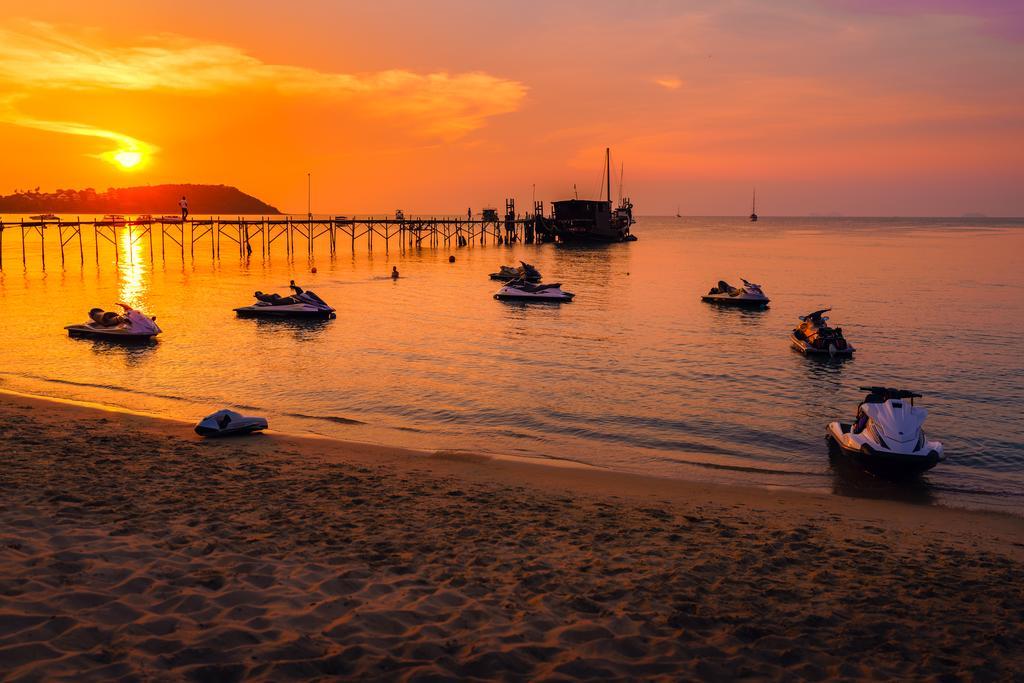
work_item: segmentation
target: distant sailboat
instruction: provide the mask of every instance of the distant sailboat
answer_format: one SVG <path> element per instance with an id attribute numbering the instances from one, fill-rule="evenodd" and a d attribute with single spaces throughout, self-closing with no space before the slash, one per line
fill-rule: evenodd
<path id="1" fill-rule="evenodd" d="M 680 218 L 682 217 L 681 215 L 679 206 L 677 204 L 677 209 L 676 218 Z"/>
<path id="2" fill-rule="evenodd" d="M 758 216 L 756 212 L 756 187 L 753 192 L 752 205 L 752 212 L 750 215 L 749 220 L 752 222 L 758 222 Z"/>

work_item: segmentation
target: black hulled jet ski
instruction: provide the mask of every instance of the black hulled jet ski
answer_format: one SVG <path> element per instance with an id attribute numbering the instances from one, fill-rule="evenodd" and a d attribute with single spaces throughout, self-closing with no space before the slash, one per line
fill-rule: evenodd
<path id="1" fill-rule="evenodd" d="M 560 303 L 573 301 L 574 293 L 561 291 L 560 283 L 544 284 L 532 284 L 520 278 L 506 283 L 494 296 L 495 299 L 506 301 Z"/>
<path id="2" fill-rule="evenodd" d="M 711 288 L 708 293 L 701 298 L 705 302 L 732 306 L 756 308 L 767 306 L 770 300 L 763 292 L 761 286 L 741 278 L 742 287 L 734 287 L 723 280 L 718 282 L 717 286 Z"/>
<path id="3" fill-rule="evenodd" d="M 542 276 L 536 268 L 531 265 L 521 261 L 521 267 L 501 266 L 499 272 L 489 274 L 490 279 L 505 281 L 523 279 L 532 283 L 538 283 L 542 280 Z"/>
<path id="4" fill-rule="evenodd" d="M 123 310 L 121 314 L 96 308 L 91 309 L 89 313 L 90 320 L 85 323 L 65 326 L 69 337 L 94 339 L 125 343 L 142 343 L 149 342 L 162 331 L 156 323 L 156 318 L 147 316 L 123 303 L 118 303 Z"/>
<path id="5" fill-rule="evenodd" d="M 884 476 L 908 476 L 922 473 L 932 468 L 945 457 L 942 442 L 928 440 L 923 429 L 923 424 L 928 414 L 926 409 L 914 406 L 914 398 L 920 398 L 921 394 L 906 390 L 882 387 L 860 387 L 869 392 L 858 408 L 855 423 L 833 422 L 827 426 L 827 439 L 843 453 L 873 473 Z"/>
<path id="6" fill-rule="evenodd" d="M 216 412 L 206 417 L 195 426 L 195 433 L 205 437 L 217 437 L 242 435 L 264 430 L 268 428 L 268 423 L 266 419 L 261 417 L 247 417 L 236 412 L 224 409 Z"/>
<path id="7" fill-rule="evenodd" d="M 255 292 L 254 296 L 257 300 L 256 304 L 233 309 L 239 317 L 282 319 L 332 319 L 336 317 L 335 309 L 331 307 L 313 292 L 302 290 L 292 282 L 291 286 L 296 292 L 290 296 L 282 296 L 276 293 L 266 294 L 260 291 Z"/>
<path id="8" fill-rule="evenodd" d="M 830 319 L 823 314 L 832 310 L 828 308 L 815 311 L 799 318 L 801 322 L 799 326 L 792 331 L 791 338 L 793 346 L 805 355 L 824 354 L 832 356 L 851 356 L 856 349 L 846 341 L 841 328 L 831 328 L 826 322 Z"/>

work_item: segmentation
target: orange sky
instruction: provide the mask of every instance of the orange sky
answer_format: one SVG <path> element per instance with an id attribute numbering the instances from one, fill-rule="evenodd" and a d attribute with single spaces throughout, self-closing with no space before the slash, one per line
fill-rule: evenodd
<path id="1" fill-rule="evenodd" d="M 39 186 L 44 190 L 170 182 L 230 183 L 287 211 L 305 212 L 307 171 L 312 172 L 314 212 L 459 212 L 516 197 L 525 210 L 533 189 L 545 200 L 597 193 L 605 145 L 625 167 L 625 184 L 640 213 L 737 214 L 747 212 L 751 187 L 756 185 L 763 214 L 957 215 L 972 212 L 1024 216 L 1024 34 L 1017 9 L 994 0 L 909 2 L 895 13 L 879 2 L 822 1 L 592 2 L 344 1 L 152 2 L 38 2 L 0 9 L 0 193 Z M 117 154 L 141 164 L 128 171 L 111 157 Z"/>

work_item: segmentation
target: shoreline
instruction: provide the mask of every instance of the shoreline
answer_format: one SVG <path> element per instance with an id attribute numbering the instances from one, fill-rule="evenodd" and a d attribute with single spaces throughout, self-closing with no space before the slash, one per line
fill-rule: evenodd
<path id="1" fill-rule="evenodd" d="M 599 472 L 615 478 L 624 477 L 637 482 L 635 487 L 653 486 L 657 491 L 676 486 L 684 490 L 692 487 L 754 492 L 754 496 L 774 493 L 802 498 L 817 496 L 885 504 L 922 506 L 957 511 L 987 513 L 1024 520 L 1024 507 L 999 506 L 988 502 L 995 494 L 977 492 L 965 493 L 955 501 L 941 500 L 930 494 L 922 495 L 917 487 L 871 479 L 861 478 L 872 486 L 882 486 L 881 492 L 852 488 L 849 493 L 841 493 L 826 483 L 801 486 L 784 483 L 713 481 L 696 477 L 669 476 L 613 468 L 548 454 L 516 455 L 498 452 L 478 452 L 472 449 L 432 448 L 416 448 L 372 440 L 362 441 L 314 432 L 281 431 L 271 428 L 262 438 L 307 441 L 318 444 L 334 444 L 347 453 L 364 447 L 380 453 L 402 454 L 415 459 L 442 456 L 453 458 L 473 458 L 493 462 L 519 463 L 525 467 L 550 468 Z M 119 405 L 79 399 L 70 399 L 0 387 L 0 396 L 78 407 L 87 410 L 124 414 L 159 423 L 179 425 L 180 429 L 167 432 L 193 438 L 194 420 L 136 410 Z M 749 471 L 740 467 L 684 461 L 680 463 L 695 472 L 724 471 L 731 474 Z M 793 472 L 788 474 L 810 478 L 815 475 Z"/>
<path id="2" fill-rule="evenodd" d="M 0 667 L 14 680 L 65 676 L 88 680 L 115 677 L 284 680 L 324 676 L 375 680 L 577 678 L 915 678 L 953 676 L 1008 678 L 1023 674 L 1024 522 L 1012 515 L 789 491 L 738 487 L 510 461 L 272 434 L 242 439 L 203 441 L 181 422 L 0 393 Z"/>

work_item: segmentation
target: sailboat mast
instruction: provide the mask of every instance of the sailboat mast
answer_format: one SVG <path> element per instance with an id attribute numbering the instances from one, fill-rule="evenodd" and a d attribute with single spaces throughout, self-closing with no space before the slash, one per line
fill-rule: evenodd
<path id="1" fill-rule="evenodd" d="M 752 204 L 752 213 L 756 213 L 756 188 L 753 189 Z"/>
<path id="2" fill-rule="evenodd" d="M 610 148 L 606 148 L 606 191 L 607 201 L 611 204 L 610 187 Z"/>

